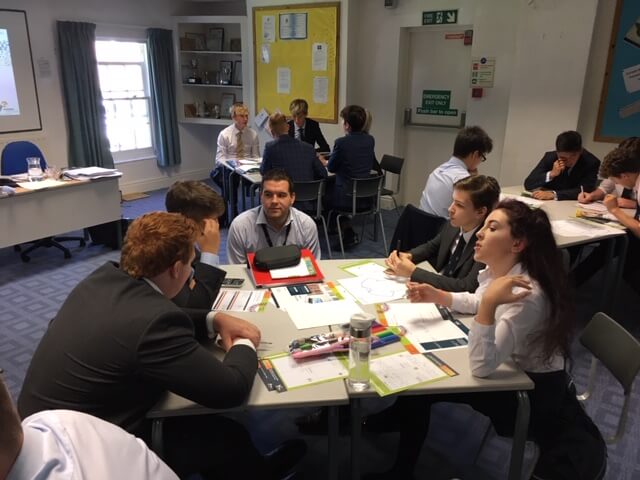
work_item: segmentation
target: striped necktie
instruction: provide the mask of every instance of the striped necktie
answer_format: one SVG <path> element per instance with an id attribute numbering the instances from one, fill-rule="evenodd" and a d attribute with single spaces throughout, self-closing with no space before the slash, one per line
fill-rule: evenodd
<path id="1" fill-rule="evenodd" d="M 239 158 L 244 158 L 245 154 L 244 144 L 242 138 L 242 131 L 238 131 L 237 135 L 236 156 Z"/>

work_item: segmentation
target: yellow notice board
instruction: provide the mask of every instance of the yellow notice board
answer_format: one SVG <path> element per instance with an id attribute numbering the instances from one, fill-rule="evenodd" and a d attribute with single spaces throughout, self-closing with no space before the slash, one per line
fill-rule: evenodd
<path id="1" fill-rule="evenodd" d="M 302 98 L 309 103 L 309 118 L 329 123 L 338 123 L 338 94 L 339 3 L 319 3 L 281 6 L 257 7 L 253 9 L 255 93 L 257 112 L 264 108 L 271 114 L 277 109 L 288 115 L 289 104 L 293 99 Z"/>

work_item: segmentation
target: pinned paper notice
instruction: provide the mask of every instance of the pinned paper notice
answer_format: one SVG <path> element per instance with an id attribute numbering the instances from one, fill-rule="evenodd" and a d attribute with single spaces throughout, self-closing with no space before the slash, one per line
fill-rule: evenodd
<path id="1" fill-rule="evenodd" d="M 319 104 L 326 104 L 328 101 L 328 87 L 329 83 L 328 81 L 328 77 L 314 77 L 313 82 L 313 102 Z"/>
<path id="2" fill-rule="evenodd" d="M 261 50 L 261 59 L 262 63 L 269 64 L 270 62 L 270 44 L 266 43 L 262 45 Z"/>
<path id="3" fill-rule="evenodd" d="M 633 66 L 629 67 L 623 70 L 623 76 L 625 87 L 628 93 L 632 93 L 640 90 L 640 64 Z"/>
<path id="4" fill-rule="evenodd" d="M 291 68 L 281 67 L 277 69 L 277 94 L 289 94 L 291 86 Z"/>
<path id="5" fill-rule="evenodd" d="M 262 33 L 263 31 L 262 40 L 265 42 L 275 42 L 275 15 L 265 15 L 262 19 Z"/>
<path id="6" fill-rule="evenodd" d="M 312 71 L 327 71 L 327 43 L 312 43 Z"/>

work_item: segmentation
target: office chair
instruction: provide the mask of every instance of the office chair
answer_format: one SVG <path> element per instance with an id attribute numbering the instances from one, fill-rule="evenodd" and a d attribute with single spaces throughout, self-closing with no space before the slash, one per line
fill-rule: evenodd
<path id="1" fill-rule="evenodd" d="M 326 240 L 328 254 L 330 259 L 332 258 L 331 250 L 331 246 L 329 241 L 327 225 L 325 219 L 322 214 L 322 197 L 324 193 L 325 184 L 325 180 L 321 179 L 320 180 L 308 181 L 299 181 L 295 182 L 295 186 L 296 204 L 300 203 L 304 207 L 304 202 L 310 203 L 315 202 L 313 206 L 313 211 L 307 211 L 306 207 L 301 209 L 316 221 L 320 220 L 324 229 L 325 240 Z"/>
<path id="2" fill-rule="evenodd" d="M 41 166 L 44 172 L 47 165 L 41 150 L 34 143 L 27 141 L 15 141 L 7 144 L 2 152 L 0 159 L 0 171 L 2 175 L 14 175 L 27 172 L 27 167 L 26 158 L 31 157 L 39 157 L 41 160 Z M 32 242 L 30 246 L 23 251 L 19 245 L 13 247 L 19 253 L 23 262 L 29 262 L 30 258 L 28 254 L 37 248 L 44 247 L 48 248 L 55 247 L 61 250 L 64 254 L 64 258 L 67 259 L 71 257 L 71 251 L 60 243 L 64 241 L 79 241 L 79 246 L 84 247 L 86 242 L 86 230 L 84 237 L 48 237 Z"/>
<path id="3" fill-rule="evenodd" d="M 343 258 L 345 258 L 344 246 L 340 222 L 340 218 L 346 216 L 350 216 L 354 218 L 357 216 L 377 215 L 379 219 L 385 252 L 387 251 L 387 244 L 383 221 L 380 206 L 380 198 L 384 176 L 380 175 L 371 177 L 358 179 L 352 178 L 348 179 L 348 183 L 344 190 L 351 193 L 346 194 L 352 198 L 352 204 L 350 209 L 344 209 L 336 208 L 329 213 L 329 218 L 332 218 L 332 213 L 337 213 L 336 219 L 339 241 Z M 370 200 L 372 204 L 363 207 L 358 200 L 366 200 Z M 363 238 L 365 225 L 363 220 L 361 239 Z M 374 240 L 376 240 L 375 235 L 375 222 L 374 225 Z"/>
<path id="4" fill-rule="evenodd" d="M 400 176 L 404 162 L 403 158 L 393 156 L 384 154 L 380 163 L 380 169 L 384 172 L 385 180 L 382 184 L 386 183 L 386 179 L 387 173 L 391 173 L 397 175 L 396 185 L 395 189 L 382 188 L 381 195 L 391 197 L 395 207 L 396 212 L 399 216 L 398 206 L 395 197 L 399 193 L 400 185 Z"/>
<path id="5" fill-rule="evenodd" d="M 584 393 L 578 395 L 578 400 L 585 401 L 590 397 L 595 383 L 597 367 L 598 363 L 602 363 L 610 372 L 622 387 L 624 394 L 624 401 L 619 416 L 615 435 L 605 439 L 606 443 L 611 444 L 616 442 L 624 435 L 628 413 L 632 387 L 634 381 L 640 369 L 640 342 L 624 328 L 607 315 L 598 311 L 592 318 L 579 338 L 580 343 L 593 354 L 587 387 Z"/>
<path id="6" fill-rule="evenodd" d="M 412 204 L 408 204 L 404 209 L 398 221 L 390 246 L 391 250 L 398 249 L 406 251 L 425 243 L 435 237 L 440 231 L 447 219 L 435 216 L 421 210 Z"/>

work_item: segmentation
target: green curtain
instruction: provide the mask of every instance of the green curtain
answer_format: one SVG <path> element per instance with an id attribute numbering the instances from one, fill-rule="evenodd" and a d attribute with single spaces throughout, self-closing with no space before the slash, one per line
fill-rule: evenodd
<path id="1" fill-rule="evenodd" d="M 113 168 L 114 164 L 106 131 L 105 111 L 100 88 L 95 50 L 95 24 L 63 21 L 57 21 L 57 27 L 64 100 L 67 117 L 69 149 L 69 167 L 97 166 L 107 168 Z"/>
<path id="2" fill-rule="evenodd" d="M 177 120 L 176 100 L 175 65 L 172 34 L 171 30 L 151 28 L 147 30 L 147 46 L 150 80 L 154 143 L 158 165 L 163 167 L 181 164 L 180 144 Z"/>

